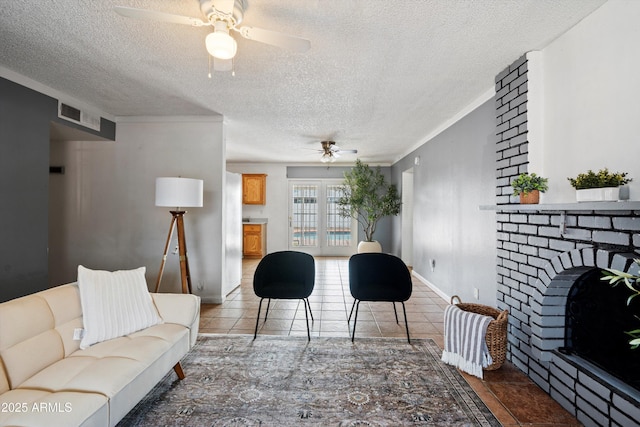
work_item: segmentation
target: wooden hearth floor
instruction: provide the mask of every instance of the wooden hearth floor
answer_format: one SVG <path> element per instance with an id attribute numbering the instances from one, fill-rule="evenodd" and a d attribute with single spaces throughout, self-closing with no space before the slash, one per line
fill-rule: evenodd
<path id="1" fill-rule="evenodd" d="M 527 426 L 531 427 L 554 426 L 580 426 L 581 424 L 513 365 L 507 363 L 497 371 L 485 372 L 483 380 L 464 374 L 465 378 L 504 426 Z M 349 294 L 347 258 L 317 257 L 316 262 L 316 284 L 310 299 L 315 320 L 312 329 L 312 337 L 325 336 L 350 336 L 346 320 L 353 300 Z M 244 260 L 242 282 L 239 287 L 230 293 L 223 304 L 202 304 L 200 329 L 202 333 L 253 334 L 259 300 L 253 292 L 252 279 L 258 260 Z M 433 339 L 442 349 L 443 343 L 443 311 L 448 303 L 415 278 L 412 296 L 406 305 L 411 337 Z M 362 303 L 360 307 L 356 337 L 406 337 L 403 322 L 396 324 L 391 303 L 366 304 Z M 271 306 L 268 322 L 262 324 L 258 334 L 283 335 L 306 335 L 306 325 L 303 305 L 299 305 L 298 301 L 274 301 Z"/>

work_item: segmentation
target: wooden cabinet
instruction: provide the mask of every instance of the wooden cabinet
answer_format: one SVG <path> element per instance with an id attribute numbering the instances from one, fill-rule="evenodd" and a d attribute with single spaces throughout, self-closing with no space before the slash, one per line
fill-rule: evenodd
<path id="1" fill-rule="evenodd" d="M 242 174 L 243 204 L 249 204 L 262 205 L 266 204 L 266 174 Z"/>
<path id="2" fill-rule="evenodd" d="M 243 256 L 246 258 L 262 258 L 266 253 L 266 224 L 243 224 Z"/>

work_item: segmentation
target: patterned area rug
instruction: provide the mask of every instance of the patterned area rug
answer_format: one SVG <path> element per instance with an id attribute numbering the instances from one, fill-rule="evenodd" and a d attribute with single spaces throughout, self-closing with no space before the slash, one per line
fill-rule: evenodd
<path id="1" fill-rule="evenodd" d="M 182 362 L 186 378 L 180 381 L 172 370 L 122 421 L 119 426 L 326 426 L 391 426 L 414 425 L 443 426 L 501 426 L 498 421 L 460 375 L 455 368 L 440 362 L 441 351 L 433 341 L 416 339 L 410 345 L 404 339 L 382 338 L 357 338 L 354 344 L 347 338 L 313 338 L 309 343 L 305 337 L 260 336 L 254 341 L 251 335 L 201 335 L 195 347 Z"/>

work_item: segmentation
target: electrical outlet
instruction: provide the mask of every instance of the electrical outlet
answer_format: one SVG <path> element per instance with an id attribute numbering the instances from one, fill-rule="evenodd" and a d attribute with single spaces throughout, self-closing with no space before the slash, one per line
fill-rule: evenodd
<path id="1" fill-rule="evenodd" d="M 479 298 L 479 289 L 477 288 L 473 288 L 473 295 L 476 300 L 480 299 Z"/>
<path id="2" fill-rule="evenodd" d="M 204 281 L 199 281 L 197 286 L 197 290 L 202 291 L 204 288 Z"/>

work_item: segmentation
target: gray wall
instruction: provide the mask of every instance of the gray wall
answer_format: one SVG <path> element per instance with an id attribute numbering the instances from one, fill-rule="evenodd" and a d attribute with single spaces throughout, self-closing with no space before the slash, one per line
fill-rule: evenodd
<path id="1" fill-rule="evenodd" d="M 0 213 L 0 241 L 0 302 L 48 288 L 48 222 L 50 125 L 52 121 L 104 136 L 113 138 L 115 131 L 115 123 L 103 120 L 103 133 L 98 133 L 66 122 L 57 118 L 57 100 L 0 77 L 0 196 L 4 205 Z"/>
<path id="2" fill-rule="evenodd" d="M 450 127 L 393 165 L 391 169 L 393 181 L 401 191 L 402 172 L 414 167 L 414 243 L 413 262 L 414 272 L 440 290 L 443 296 L 459 295 L 463 301 L 478 302 L 473 297 L 473 288 L 479 288 L 479 302 L 496 305 L 495 241 L 496 237 L 495 212 L 479 211 L 479 205 L 495 204 L 495 108 L 493 99 L 486 102 Z M 401 220 L 399 216 L 394 219 L 392 229 L 393 241 L 392 252 L 401 256 Z M 420 164 L 415 167 L 413 159 L 420 156 Z M 435 267 L 432 272 L 429 262 L 435 259 Z"/>
<path id="3" fill-rule="evenodd" d="M 150 290 L 154 290 L 171 219 L 170 208 L 155 206 L 155 178 L 163 176 L 179 176 L 204 180 L 204 195 L 203 208 L 189 208 L 184 222 L 193 292 L 207 302 L 218 303 L 223 302 L 222 285 L 225 276 L 225 240 L 223 187 L 225 183 L 223 125 L 221 116 L 183 117 L 151 117 L 119 118 L 116 142 L 70 141 L 57 141 L 51 144 L 51 159 L 66 166 L 66 175 L 52 177 L 50 222 L 60 233 L 50 233 L 50 259 L 49 282 L 52 286 L 76 280 L 78 265 L 101 270 L 129 269 L 145 266 L 147 283 Z M 160 292 L 181 292 L 179 258 L 173 251 L 177 244 L 177 235 L 174 231 L 160 288 Z"/>
<path id="4" fill-rule="evenodd" d="M 0 196 L 3 201 L 3 208 L 0 212 L 1 233 L 0 258 L 0 302 L 47 288 L 47 263 L 48 227 L 47 223 L 49 146 L 49 123 L 56 111 L 57 103 L 54 99 L 23 87 L 4 79 L 0 79 Z"/>

